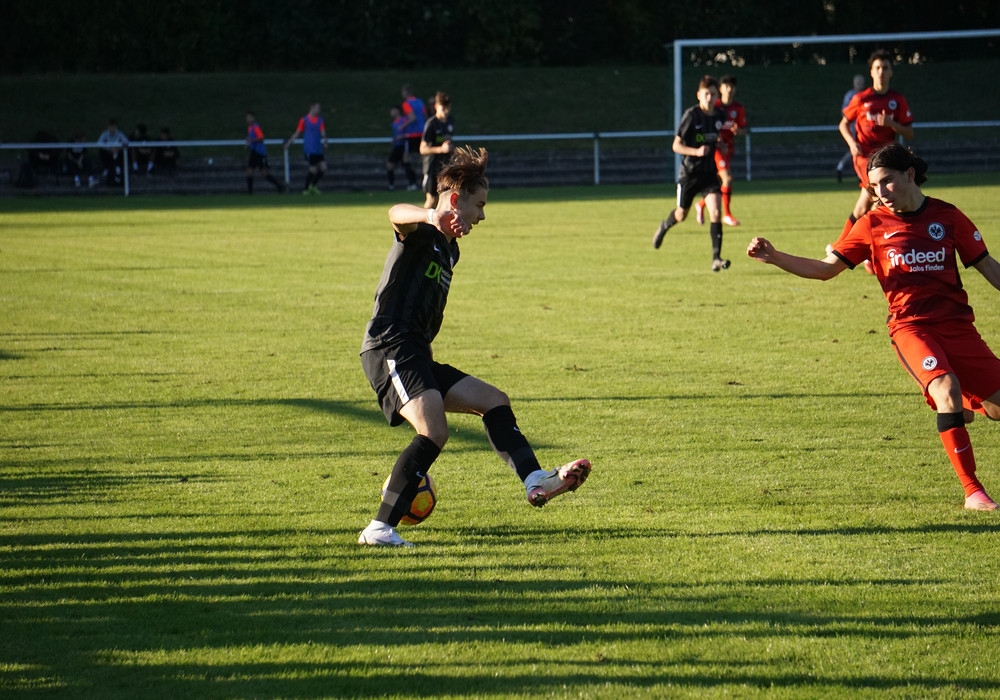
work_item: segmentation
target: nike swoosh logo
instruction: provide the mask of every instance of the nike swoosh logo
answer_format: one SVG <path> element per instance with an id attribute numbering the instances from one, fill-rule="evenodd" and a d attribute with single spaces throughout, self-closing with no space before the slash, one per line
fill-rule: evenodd
<path id="1" fill-rule="evenodd" d="M 900 233 L 902 233 L 902 231 L 893 231 L 895 232 L 888 233 L 884 233 L 884 239 L 888 239 Z"/>
<path id="2" fill-rule="evenodd" d="M 954 448 L 954 452 L 957 454 L 961 453 L 969 449 L 970 449 L 971 445 L 967 445 L 961 448 Z"/>

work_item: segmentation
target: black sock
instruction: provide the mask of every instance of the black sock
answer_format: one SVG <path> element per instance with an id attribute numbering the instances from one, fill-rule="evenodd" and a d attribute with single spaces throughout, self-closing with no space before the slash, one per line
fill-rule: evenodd
<path id="1" fill-rule="evenodd" d="M 668 217 L 663 222 L 665 231 L 668 230 L 677 223 L 674 210 L 672 210 Z"/>
<path id="2" fill-rule="evenodd" d="M 312 186 L 313 182 L 313 178 L 314 176 L 312 172 L 308 172 L 306 178 L 304 189 L 307 190 Z"/>
<path id="3" fill-rule="evenodd" d="M 248 176 L 246 179 L 248 193 L 252 194 L 254 190 L 254 179 L 252 176 Z"/>
<path id="4" fill-rule="evenodd" d="M 715 222 L 710 224 L 710 229 L 709 229 L 711 240 L 713 260 L 721 259 L 721 254 L 723 234 L 722 222 Z"/>
<path id="5" fill-rule="evenodd" d="M 936 414 L 938 432 L 942 433 L 954 428 L 964 428 L 966 424 L 964 416 L 964 411 L 960 411 L 955 413 L 940 413 Z"/>
<path id="6" fill-rule="evenodd" d="M 274 186 L 280 190 L 282 186 L 278 180 L 272 175 L 268 174 L 266 177 L 267 181 L 274 185 Z"/>
<path id="7" fill-rule="evenodd" d="M 417 434 L 399 456 L 392 470 L 383 499 L 375 519 L 395 527 L 408 511 L 418 489 L 421 480 L 440 453 L 440 448 L 431 440 L 425 436 Z"/>
<path id="8" fill-rule="evenodd" d="M 533 472 L 540 469 L 539 463 L 531 447 L 517 426 L 515 417 L 510 406 L 503 405 L 490 410 L 482 418 L 491 445 L 498 456 L 514 469 L 522 482 Z"/>

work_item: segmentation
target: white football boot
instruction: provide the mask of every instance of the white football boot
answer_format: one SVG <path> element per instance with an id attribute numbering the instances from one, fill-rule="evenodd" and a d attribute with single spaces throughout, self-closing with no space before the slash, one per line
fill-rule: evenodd
<path id="1" fill-rule="evenodd" d="M 359 535 L 358 545 L 381 546 L 406 547 L 413 547 L 413 544 L 401 538 L 393 527 L 381 522 L 373 520 Z"/>
<path id="2" fill-rule="evenodd" d="M 563 466 L 552 470 L 538 470 L 529 475 L 525 481 L 527 499 L 530 504 L 537 507 L 542 507 L 554 497 L 566 491 L 574 491 L 586 480 L 591 471 L 591 463 L 585 459 L 578 459 Z"/>

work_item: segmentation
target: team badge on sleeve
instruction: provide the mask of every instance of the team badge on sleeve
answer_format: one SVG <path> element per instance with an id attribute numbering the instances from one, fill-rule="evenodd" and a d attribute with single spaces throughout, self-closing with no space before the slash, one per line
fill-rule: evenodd
<path id="1" fill-rule="evenodd" d="M 929 371 L 934 369 L 937 367 L 938 361 L 935 356 L 928 356 L 923 359 L 922 363 L 923 369 Z"/>

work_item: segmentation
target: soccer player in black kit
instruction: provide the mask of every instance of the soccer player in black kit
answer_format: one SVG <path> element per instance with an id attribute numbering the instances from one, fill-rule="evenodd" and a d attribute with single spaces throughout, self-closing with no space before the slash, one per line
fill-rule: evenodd
<path id="1" fill-rule="evenodd" d="M 434 361 L 431 345 L 441 326 L 453 269 L 459 258 L 458 240 L 484 219 L 489 186 L 485 171 L 489 154 L 483 149 L 458 148 L 438 174 L 438 204 L 433 210 L 399 203 L 388 211 L 395 235 L 375 297 L 374 313 L 366 328 L 361 351 L 362 366 L 392 427 L 408 422 L 417 433 L 394 464 L 378 512 L 359 537 L 360 545 L 413 546 L 399 536 L 395 529 L 412 502 L 421 479 L 435 461 L 448 438 L 446 411 L 481 415 L 491 446 L 524 483 L 529 504 L 540 507 L 562 492 L 574 490 L 588 478 L 592 465 L 584 458 L 551 470 L 542 470 L 529 444 L 520 432 L 506 393 L 447 364 Z"/>
<path id="2" fill-rule="evenodd" d="M 715 272 L 729 268 L 730 261 L 721 257 L 722 241 L 723 236 L 720 201 L 721 184 L 718 176 L 714 155 L 720 132 L 726 116 L 717 106 L 719 91 L 717 81 L 710 76 L 704 76 L 700 81 L 697 93 L 698 104 L 685 111 L 676 132 L 672 147 L 672 151 L 683 156 L 677 188 L 677 206 L 666 219 L 661 222 L 654 235 L 653 246 L 659 248 L 667 231 L 678 222 L 683 221 L 696 198 L 704 194 L 709 217 L 713 260 L 711 269 Z"/>

